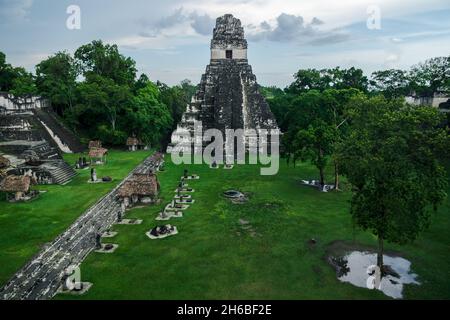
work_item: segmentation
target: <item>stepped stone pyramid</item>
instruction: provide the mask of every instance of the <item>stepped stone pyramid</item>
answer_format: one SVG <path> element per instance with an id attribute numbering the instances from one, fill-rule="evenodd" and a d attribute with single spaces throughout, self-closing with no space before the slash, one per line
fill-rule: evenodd
<path id="1" fill-rule="evenodd" d="M 189 150 L 194 141 L 202 141 L 200 136 L 194 136 L 194 125 L 197 121 L 201 121 L 203 131 L 214 128 L 224 133 L 226 129 L 243 129 L 245 133 L 246 144 L 256 140 L 249 140 L 250 135 L 254 137 L 253 130 L 260 129 L 278 129 L 276 121 L 266 101 L 259 91 L 255 76 L 247 59 L 247 42 L 244 36 L 244 30 L 239 19 L 229 14 L 217 18 L 211 42 L 211 55 L 210 64 L 206 66 L 206 71 L 202 76 L 197 91 L 193 97 L 177 128 L 172 135 L 172 140 L 168 148 L 168 152 L 183 150 Z M 186 138 L 190 134 L 192 138 Z"/>

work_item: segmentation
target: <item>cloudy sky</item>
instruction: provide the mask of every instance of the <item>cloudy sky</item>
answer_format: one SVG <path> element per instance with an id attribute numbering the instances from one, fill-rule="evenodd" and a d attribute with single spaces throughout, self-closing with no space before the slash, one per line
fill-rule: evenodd
<path id="1" fill-rule="evenodd" d="M 272 0 L 168 0 L 162 1 L 142 0 L 0 0 L 0 50 L 6 53 L 8 62 L 34 71 L 35 64 L 57 51 L 67 50 L 72 53 L 77 47 L 96 39 L 119 45 L 120 51 L 136 60 L 139 72 L 145 72 L 154 80 L 159 80 L 173 85 L 186 78 L 197 84 L 209 60 L 209 44 L 215 20 L 220 15 L 230 13 L 241 19 L 249 44 L 248 57 L 259 82 L 263 85 L 275 85 L 283 87 L 291 82 L 293 73 L 300 68 L 348 67 L 353 66 L 361 68 L 368 74 L 376 70 L 391 68 L 406 68 L 428 58 L 450 54 L 450 1 L 446 0 Z M 80 29 L 67 29 L 68 9 L 72 4 L 80 7 Z M 377 22 L 377 12 L 381 19 Z"/>

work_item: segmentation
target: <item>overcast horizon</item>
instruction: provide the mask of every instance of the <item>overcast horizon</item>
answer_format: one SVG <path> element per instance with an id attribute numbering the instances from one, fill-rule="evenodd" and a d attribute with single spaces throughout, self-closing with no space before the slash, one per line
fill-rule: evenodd
<path id="1" fill-rule="evenodd" d="M 241 20 L 248 43 L 248 60 L 260 84 L 284 87 L 293 81 L 293 75 L 299 68 L 355 67 L 363 69 L 366 75 L 377 70 L 393 68 L 407 69 L 412 65 L 433 57 L 450 55 L 450 2 L 441 0 L 419 1 L 361 1 L 346 0 L 337 2 L 324 0 L 309 1 L 287 0 L 178 1 L 172 0 L 163 2 L 138 0 L 127 1 L 87 0 L 73 1 L 29 0 L 0 0 L 1 50 L 6 54 L 7 62 L 34 72 L 35 65 L 50 55 L 63 50 L 73 53 L 76 48 L 97 39 L 112 44 L 118 44 L 121 54 L 134 58 L 139 73 L 145 73 L 154 81 L 159 80 L 173 86 L 186 78 L 197 84 L 209 61 L 209 46 L 216 17 L 230 13 Z M 70 30 L 65 26 L 69 15 L 66 11 L 69 5 L 78 5 L 81 11 L 81 29 Z M 372 4 L 378 7 L 381 15 L 380 29 L 367 28 L 368 9 Z"/>

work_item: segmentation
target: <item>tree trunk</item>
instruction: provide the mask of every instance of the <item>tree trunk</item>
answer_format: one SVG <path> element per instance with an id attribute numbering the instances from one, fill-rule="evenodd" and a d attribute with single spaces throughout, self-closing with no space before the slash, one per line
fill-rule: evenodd
<path id="1" fill-rule="evenodd" d="M 339 189 L 339 171 L 338 164 L 336 160 L 334 160 L 335 181 L 334 182 L 335 186 L 335 190 L 338 191 Z"/>
<path id="2" fill-rule="evenodd" d="M 116 119 L 115 115 L 110 115 L 110 122 L 112 130 L 115 131 L 116 125 Z"/>
<path id="3" fill-rule="evenodd" d="M 324 170 L 321 166 L 319 169 L 320 177 L 320 186 L 324 186 L 325 185 L 324 178 Z"/>
<path id="4" fill-rule="evenodd" d="M 380 269 L 381 274 L 383 274 L 383 262 L 384 246 L 383 237 L 379 235 L 378 238 L 378 246 L 377 261 L 377 265 Z"/>
<path id="5" fill-rule="evenodd" d="M 325 184 L 324 177 L 324 167 L 320 164 L 322 164 L 323 154 L 324 153 L 322 148 L 320 146 L 318 150 L 319 152 L 318 159 L 317 163 L 318 163 L 320 167 L 319 166 L 320 180 L 320 185 L 322 188 Z"/>
<path id="6" fill-rule="evenodd" d="M 70 93 L 68 97 L 69 103 L 69 108 L 72 112 L 73 110 L 73 108 L 72 97 Z"/>

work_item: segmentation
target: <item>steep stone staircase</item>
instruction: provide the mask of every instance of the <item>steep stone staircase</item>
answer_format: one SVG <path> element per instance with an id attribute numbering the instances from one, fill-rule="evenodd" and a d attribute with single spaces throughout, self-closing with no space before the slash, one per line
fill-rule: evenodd
<path id="1" fill-rule="evenodd" d="M 54 161 L 41 165 L 49 172 L 53 179 L 53 183 L 62 185 L 67 183 L 77 174 L 75 170 L 69 165 L 65 162 L 61 160 L 57 161 Z"/>
<path id="2" fill-rule="evenodd" d="M 43 122 L 64 144 L 68 146 L 68 147 L 72 152 L 77 153 L 82 152 L 85 148 L 80 142 L 73 132 L 63 125 L 60 120 L 58 120 L 54 112 L 47 108 L 42 109 L 36 109 L 33 111 L 38 120 Z"/>

